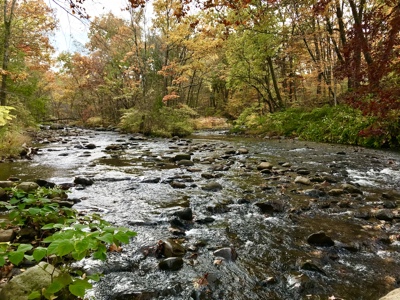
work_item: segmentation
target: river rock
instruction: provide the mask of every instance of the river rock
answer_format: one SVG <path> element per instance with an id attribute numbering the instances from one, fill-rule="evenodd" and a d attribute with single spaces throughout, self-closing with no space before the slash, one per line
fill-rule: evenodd
<path id="1" fill-rule="evenodd" d="M 152 178 L 146 178 L 141 181 L 141 183 L 158 183 L 162 180 L 161 179 L 160 177 L 156 177 Z"/>
<path id="2" fill-rule="evenodd" d="M 237 254 L 235 250 L 235 249 L 228 247 L 224 248 L 222 248 L 215 251 L 214 251 L 213 255 L 217 257 L 221 257 L 225 259 L 227 261 L 234 261 L 236 260 L 238 255 Z"/>
<path id="3" fill-rule="evenodd" d="M 35 182 L 23 182 L 17 185 L 17 189 L 19 189 L 23 191 L 28 193 L 34 191 L 39 188 L 39 185 Z"/>
<path id="4" fill-rule="evenodd" d="M 0 199 L 1 199 L 5 198 L 6 194 L 5 190 L 4 189 L 0 187 Z"/>
<path id="5" fill-rule="evenodd" d="M 107 146 L 106 145 L 105 150 L 110 151 L 114 151 L 121 150 L 123 149 L 123 145 L 117 144 L 111 144 Z"/>
<path id="6" fill-rule="evenodd" d="M 388 201 L 383 201 L 383 207 L 387 209 L 393 209 L 397 208 L 397 204 L 396 201 L 392 201 L 386 200 Z"/>
<path id="7" fill-rule="evenodd" d="M 177 163 L 178 166 L 193 166 L 194 164 L 194 162 L 190 160 L 184 159 L 180 160 Z"/>
<path id="8" fill-rule="evenodd" d="M 180 257 L 170 257 L 160 261 L 159 266 L 159 267 L 161 270 L 170 271 L 176 271 L 182 268 L 183 266 L 183 259 Z"/>
<path id="9" fill-rule="evenodd" d="M 249 150 L 245 148 L 239 148 L 237 151 L 237 153 L 242 155 L 250 153 L 249 152 Z"/>
<path id="10" fill-rule="evenodd" d="M 308 169 L 304 168 L 298 168 L 297 170 L 296 168 L 296 173 L 300 175 L 306 175 L 310 174 L 310 171 Z"/>
<path id="11" fill-rule="evenodd" d="M 6 229 L 8 230 L 0 230 L 0 242 L 10 242 L 15 238 L 15 234 L 14 230 L 10 229 Z"/>
<path id="12" fill-rule="evenodd" d="M 162 252 L 163 256 L 167 257 L 179 257 L 184 256 L 186 252 L 185 248 L 175 241 L 176 240 L 171 239 L 167 239 L 163 244 L 163 250 Z"/>
<path id="13" fill-rule="evenodd" d="M 35 181 L 40 187 L 53 188 L 54 188 L 56 184 L 43 179 L 38 179 Z"/>
<path id="14" fill-rule="evenodd" d="M 170 181 L 170 186 L 175 189 L 182 189 L 187 187 L 187 185 L 185 183 L 177 181 L 172 181 L 171 183 Z"/>
<path id="15" fill-rule="evenodd" d="M 187 153 L 178 153 L 180 154 L 176 154 L 172 159 L 172 161 L 177 162 L 177 161 L 186 160 L 191 160 L 191 155 Z"/>
<path id="16" fill-rule="evenodd" d="M 90 143 L 86 145 L 85 148 L 88 149 L 95 149 L 96 147 L 96 145 L 92 143 Z"/>
<path id="17" fill-rule="evenodd" d="M 307 238 L 307 242 L 311 245 L 326 247 L 329 247 L 334 245 L 335 244 L 333 240 L 323 232 L 322 231 L 317 233 L 312 234 Z"/>
<path id="18" fill-rule="evenodd" d="M 400 288 L 396 289 L 390 292 L 386 295 L 385 296 L 380 298 L 379 300 L 399 300 L 400 298 Z"/>
<path id="19" fill-rule="evenodd" d="M 261 170 L 270 169 L 268 170 L 272 169 L 273 165 L 271 163 L 267 162 L 261 162 L 257 167 L 257 169 L 261 171 Z"/>
<path id="20" fill-rule="evenodd" d="M 85 185 L 83 186 L 88 186 L 93 185 L 94 181 L 91 179 L 84 177 L 75 177 L 74 182 L 76 184 Z"/>
<path id="21" fill-rule="evenodd" d="M 40 262 L 39 264 L 12 278 L 3 288 L 0 292 L 0 299 L 5 300 L 28 300 L 28 296 L 34 291 L 40 291 L 44 288 L 48 287 L 51 283 L 53 278 L 59 276 L 59 271 L 49 264 L 44 262 Z"/>
<path id="22" fill-rule="evenodd" d="M 305 185 L 310 185 L 312 184 L 309 178 L 308 178 L 301 176 L 297 176 L 294 181 L 296 183 L 302 184 Z"/>
<path id="23" fill-rule="evenodd" d="M 324 275 L 326 275 L 325 271 L 319 266 L 314 262 L 310 260 L 308 260 L 302 264 L 300 268 L 303 270 L 311 271 L 320 273 Z"/>
<path id="24" fill-rule="evenodd" d="M 344 194 L 344 190 L 342 189 L 332 189 L 328 191 L 328 195 L 333 196 L 339 196 L 343 194 Z"/>
<path id="25" fill-rule="evenodd" d="M 275 200 L 271 200 L 255 203 L 256 206 L 259 207 L 263 214 L 264 213 L 283 212 L 285 211 L 285 203 L 282 201 L 277 199 Z"/>
<path id="26" fill-rule="evenodd" d="M 184 210 L 178 211 L 174 214 L 183 220 L 185 220 L 189 221 L 193 220 L 193 216 L 192 209 L 188 207 L 183 209 Z"/>
<path id="27" fill-rule="evenodd" d="M 349 184 L 342 184 L 341 188 L 346 192 L 352 194 L 363 194 L 363 192 L 358 188 L 353 185 Z"/>
<path id="28" fill-rule="evenodd" d="M 222 185 L 217 182 L 211 182 L 209 183 L 205 184 L 207 185 L 202 186 L 202 189 L 206 191 L 212 191 L 214 192 L 222 190 Z"/>
<path id="29" fill-rule="evenodd" d="M 215 176 L 213 174 L 209 173 L 202 173 L 201 176 L 202 178 L 209 179 L 215 178 Z"/>
<path id="30" fill-rule="evenodd" d="M 380 220 L 389 221 L 393 220 L 394 216 L 393 212 L 391 210 L 387 209 L 380 209 L 376 211 L 375 214 L 376 219 Z"/>
<path id="31" fill-rule="evenodd" d="M 194 222 L 201 224 L 208 224 L 213 222 L 216 220 L 212 217 L 206 217 L 198 219 Z"/>

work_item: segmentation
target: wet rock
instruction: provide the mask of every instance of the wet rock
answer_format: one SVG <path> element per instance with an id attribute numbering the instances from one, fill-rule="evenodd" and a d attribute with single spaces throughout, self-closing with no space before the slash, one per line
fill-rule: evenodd
<path id="1" fill-rule="evenodd" d="M 310 260 L 308 260 L 302 264 L 300 268 L 303 270 L 311 271 L 320 273 L 324 275 L 326 275 L 325 271 L 319 266 L 314 262 Z"/>
<path id="2" fill-rule="evenodd" d="M 19 189 L 25 192 L 30 192 L 34 191 L 39 188 L 39 185 L 35 182 L 23 182 L 17 185 L 17 189 Z"/>
<path id="3" fill-rule="evenodd" d="M 397 289 L 396 289 L 390 292 L 383 297 L 382 297 L 378 300 L 399 300 L 400 298 L 400 288 L 399 288 Z"/>
<path id="4" fill-rule="evenodd" d="M 218 203 L 213 203 L 208 205 L 206 208 L 207 211 L 212 213 L 215 214 L 220 214 L 225 213 L 230 211 L 230 208 L 226 205 L 229 205 L 225 203 L 221 203 L 217 202 Z"/>
<path id="5" fill-rule="evenodd" d="M 259 207 L 263 214 L 267 213 L 269 214 L 275 212 L 284 212 L 285 210 L 285 203 L 282 201 L 278 199 L 274 199 L 276 200 L 271 200 L 259 202 L 255 203 L 256 206 Z"/>
<path id="6" fill-rule="evenodd" d="M 277 279 L 275 277 L 271 276 L 270 276 L 266 278 L 259 283 L 261 286 L 266 287 L 273 284 L 277 283 Z"/>
<path id="7" fill-rule="evenodd" d="M 67 207 L 71 208 L 75 203 L 74 201 L 70 201 L 63 199 L 59 198 L 55 198 L 51 200 L 52 203 L 56 203 L 60 205 L 62 207 Z"/>
<path id="8" fill-rule="evenodd" d="M 341 208 L 351 208 L 351 202 L 348 200 L 342 200 L 340 201 L 339 201 L 337 205 Z"/>
<path id="9" fill-rule="evenodd" d="M 201 224 L 208 224 L 213 222 L 216 220 L 212 217 L 204 217 L 206 218 L 201 218 L 196 220 L 195 222 Z"/>
<path id="10" fill-rule="evenodd" d="M 193 216 L 192 209 L 188 207 L 189 208 L 182 209 L 184 210 L 178 211 L 175 214 L 175 215 L 183 220 L 185 220 L 189 221 L 193 220 Z"/>
<path id="11" fill-rule="evenodd" d="M 152 178 L 147 178 L 142 180 L 141 183 L 158 183 L 162 180 L 161 179 L 160 177 L 156 177 Z"/>
<path id="12" fill-rule="evenodd" d="M 326 196 L 326 192 L 322 190 L 316 189 L 308 189 L 303 191 L 304 194 L 310 197 L 317 198 Z"/>
<path id="13" fill-rule="evenodd" d="M 360 209 L 354 212 L 354 217 L 360 219 L 364 219 L 366 220 L 370 218 L 371 217 L 371 213 L 370 213 L 369 209 Z"/>
<path id="14" fill-rule="evenodd" d="M 271 163 L 267 162 L 261 162 L 257 167 L 257 169 L 261 171 L 262 170 L 268 169 L 272 169 L 273 165 Z"/>
<path id="15" fill-rule="evenodd" d="M 160 269 L 166 271 L 176 271 L 182 268 L 183 266 L 183 259 L 180 257 L 170 257 L 161 261 L 160 260 L 159 267 Z"/>
<path id="16" fill-rule="evenodd" d="M 178 218 L 174 218 L 170 220 L 170 223 L 171 227 L 180 229 L 185 230 L 185 224 L 183 224 Z"/>
<path id="17" fill-rule="evenodd" d="M 183 159 L 177 162 L 178 167 L 179 166 L 193 166 L 194 164 L 194 162 L 190 160 Z"/>
<path id="18" fill-rule="evenodd" d="M 85 148 L 88 149 L 95 149 L 96 147 L 96 145 L 92 143 L 90 143 L 86 145 Z"/>
<path id="19" fill-rule="evenodd" d="M 394 216 L 393 212 L 391 210 L 387 209 L 380 209 L 376 211 L 375 214 L 376 219 L 380 220 L 389 221 L 393 220 Z"/>
<path id="20" fill-rule="evenodd" d="M 2 230 L 0 228 L 0 242 L 11 242 L 15 237 L 15 233 L 12 229 Z"/>
<path id="21" fill-rule="evenodd" d="M 180 154 L 176 154 L 171 160 L 175 162 L 183 160 L 189 160 L 190 162 L 191 158 L 191 155 L 186 153 L 178 153 Z"/>
<path id="22" fill-rule="evenodd" d="M 54 188 L 56 184 L 52 182 L 50 182 L 46 180 L 41 179 L 37 179 L 36 182 L 40 187 L 53 188 Z"/>
<path id="23" fill-rule="evenodd" d="M 287 162 L 284 162 L 284 164 L 283 162 L 281 166 L 286 168 L 290 168 L 292 166 L 291 163 Z"/>
<path id="24" fill-rule="evenodd" d="M 393 209 L 397 208 L 397 204 L 396 201 L 384 201 L 383 203 L 383 207 L 387 209 Z"/>
<path id="25" fill-rule="evenodd" d="M 343 194 L 344 194 L 344 190 L 342 189 L 332 189 L 328 191 L 328 195 L 333 196 L 339 196 Z"/>
<path id="26" fill-rule="evenodd" d="M 206 191 L 212 191 L 214 192 L 222 190 L 222 185 L 217 182 L 211 182 L 209 183 L 205 184 L 207 185 L 202 186 L 202 189 Z"/>
<path id="27" fill-rule="evenodd" d="M 75 177 L 74 182 L 75 184 L 79 184 L 84 186 L 88 186 L 93 185 L 94 181 L 91 179 L 84 177 Z"/>
<path id="28" fill-rule="evenodd" d="M 332 246 L 335 244 L 333 240 L 323 232 L 322 231 L 317 233 L 312 234 L 307 238 L 307 242 L 311 245 L 317 246 L 328 247 Z"/>
<path id="29" fill-rule="evenodd" d="M 35 291 L 40 291 L 44 288 L 48 287 L 51 283 L 53 278 L 58 276 L 59 271 L 49 264 L 44 262 L 40 262 L 39 264 L 12 278 L 3 288 L 0 293 L 0 299 L 5 300 L 27 300 L 30 294 Z"/>
<path id="30" fill-rule="evenodd" d="M 305 168 L 298 168 L 297 170 L 296 168 L 296 173 L 300 175 L 308 175 L 310 174 L 310 170 L 309 170 Z"/>
<path id="31" fill-rule="evenodd" d="M 231 155 L 236 154 L 236 151 L 233 149 L 228 149 L 230 150 L 226 150 L 225 153 L 226 154 L 230 156 Z"/>
<path id="32" fill-rule="evenodd" d="M 170 181 L 170 186 L 175 189 L 183 189 L 187 187 L 187 185 L 185 183 L 176 181 L 172 181 L 171 183 Z"/>
<path id="33" fill-rule="evenodd" d="M 227 261 L 234 261 L 236 260 L 238 255 L 237 254 L 235 250 L 235 249 L 228 247 L 224 248 L 222 248 L 217 250 L 213 252 L 213 255 L 217 257 L 221 257 Z"/>
<path id="34" fill-rule="evenodd" d="M 239 148 L 237 151 L 237 153 L 242 155 L 250 153 L 249 152 L 249 150 L 245 148 Z"/>
<path id="35" fill-rule="evenodd" d="M 215 176 L 213 174 L 209 173 L 202 173 L 201 176 L 202 178 L 209 179 L 215 178 Z"/>
<path id="36" fill-rule="evenodd" d="M 296 183 L 302 184 L 305 185 L 311 185 L 311 183 L 310 179 L 302 176 L 297 176 L 294 181 Z"/>
<path id="37" fill-rule="evenodd" d="M 106 145 L 105 150 L 109 151 L 113 151 L 122 150 L 123 148 L 123 146 L 121 145 L 115 144 L 111 144 L 107 146 Z"/>
<path id="38" fill-rule="evenodd" d="M 167 239 L 163 244 L 163 248 L 162 255 L 168 258 L 169 257 L 179 257 L 184 256 L 186 252 L 185 248 L 175 241 L 176 240 L 171 239 Z"/>
<path id="39" fill-rule="evenodd" d="M 358 188 L 353 185 L 349 184 L 342 184 L 341 188 L 346 192 L 352 194 L 363 194 L 363 192 Z"/>

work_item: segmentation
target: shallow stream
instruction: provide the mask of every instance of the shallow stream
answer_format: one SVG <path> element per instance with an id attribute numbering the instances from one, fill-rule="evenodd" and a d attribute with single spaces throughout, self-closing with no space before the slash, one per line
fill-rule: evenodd
<path id="1" fill-rule="evenodd" d="M 59 184 L 73 182 L 77 176 L 92 179 L 95 184 L 86 186 L 78 185 L 72 188 L 69 197 L 81 200 L 73 207 L 85 213 L 97 213 L 116 225 L 129 227 L 139 234 L 120 252 L 112 252 L 105 263 L 86 259 L 81 265 L 88 273 L 101 272 L 105 274 L 86 297 L 100 300 L 123 299 L 337 299 L 375 300 L 400 285 L 400 214 L 397 206 L 400 200 L 400 153 L 285 139 L 257 139 L 227 136 L 220 132 L 206 132 L 195 134 L 189 139 L 146 139 L 142 137 L 111 132 L 71 129 L 49 134 L 46 140 L 41 140 L 41 152 L 31 161 L 20 161 L 0 164 L 0 181 L 14 176 L 24 180 L 44 179 Z M 182 256 L 184 263 L 175 270 L 160 270 L 160 263 L 165 256 Z M 179 255 L 168 255 L 160 250 L 160 244 L 178 244 Z M 325 232 L 325 242 L 311 242 L 310 235 Z M 191 154 L 190 161 L 178 161 L 175 156 L 180 153 Z M 187 207 L 191 209 L 194 218 L 180 217 Z M 260 168 L 260 162 L 269 162 L 272 167 Z"/>

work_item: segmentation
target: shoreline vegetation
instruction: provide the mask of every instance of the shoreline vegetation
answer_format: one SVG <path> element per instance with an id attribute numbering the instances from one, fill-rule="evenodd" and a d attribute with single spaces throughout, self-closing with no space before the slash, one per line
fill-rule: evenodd
<path id="1" fill-rule="evenodd" d="M 227 130 L 229 134 L 237 134 L 246 136 L 295 138 L 308 141 L 349 145 L 380 149 L 400 149 L 400 123 L 395 117 L 381 120 L 376 117 L 363 115 L 361 111 L 345 105 L 332 106 L 325 106 L 308 110 L 301 108 L 292 108 L 274 113 L 263 113 L 259 106 L 250 107 L 244 110 L 236 120 L 230 121 L 222 117 L 199 117 L 195 110 L 185 106 L 175 109 L 164 107 L 151 113 L 145 113 L 135 110 L 127 110 L 123 115 L 118 125 L 105 124 L 100 117 L 90 119 L 85 124 L 79 123 L 69 124 L 73 126 L 92 128 L 112 127 L 127 133 L 141 133 L 145 135 L 161 137 L 187 136 L 197 130 Z M 17 159 L 25 156 L 31 141 L 31 134 L 39 130 L 31 126 L 24 129 L 21 124 L 15 124 L 14 120 L 9 120 L 8 124 L 0 127 L 0 159 Z"/>

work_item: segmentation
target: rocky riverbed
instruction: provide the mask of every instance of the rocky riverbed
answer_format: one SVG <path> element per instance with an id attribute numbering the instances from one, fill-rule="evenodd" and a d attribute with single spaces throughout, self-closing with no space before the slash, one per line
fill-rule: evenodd
<path id="1" fill-rule="evenodd" d="M 127 226 L 139 233 L 121 252 L 112 252 L 105 263 L 87 259 L 77 266 L 89 273 L 101 272 L 105 275 L 86 296 L 95 299 L 340 299 L 355 299 L 376 300 L 400 284 L 400 217 L 398 206 L 400 199 L 400 153 L 282 139 L 258 139 L 230 137 L 218 132 L 197 134 L 189 139 L 152 139 L 137 135 L 119 134 L 115 132 L 69 129 L 54 131 L 43 131 L 38 138 L 39 153 L 32 161 L 0 162 L 0 181 L 15 176 L 23 181 L 41 179 L 71 188 L 69 198 L 78 203 L 73 206 L 84 213 L 99 213 L 107 220 L 119 226 Z"/>

